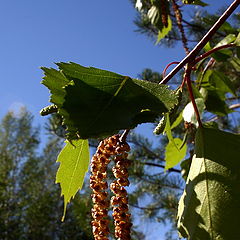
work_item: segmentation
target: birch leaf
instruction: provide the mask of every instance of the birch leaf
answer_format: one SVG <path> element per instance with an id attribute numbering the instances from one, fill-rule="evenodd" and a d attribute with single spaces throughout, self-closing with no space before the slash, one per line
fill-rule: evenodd
<path id="1" fill-rule="evenodd" d="M 77 191 L 81 189 L 83 184 L 85 175 L 88 170 L 89 164 L 89 153 L 88 140 L 78 139 L 80 140 L 73 140 L 71 143 L 67 142 L 65 146 L 60 153 L 57 160 L 60 164 L 56 177 L 56 183 L 60 183 L 61 189 L 61 194 L 64 198 L 64 211 L 62 219 L 63 222 L 66 213 L 66 209 L 67 205 L 77 192 Z"/>

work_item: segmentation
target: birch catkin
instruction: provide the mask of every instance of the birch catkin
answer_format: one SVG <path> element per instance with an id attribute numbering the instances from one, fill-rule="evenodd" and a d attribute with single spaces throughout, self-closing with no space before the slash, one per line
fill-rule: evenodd
<path id="1" fill-rule="evenodd" d="M 111 203 L 113 207 L 113 214 L 115 229 L 115 237 L 120 240 L 127 240 L 131 239 L 130 234 L 131 225 L 130 216 L 128 212 L 128 203 L 127 192 L 124 187 L 129 185 L 127 168 L 129 165 L 129 160 L 127 160 L 127 153 L 130 149 L 129 145 L 120 141 L 120 135 L 115 135 L 100 142 L 96 152 L 92 158 L 91 163 L 91 167 L 90 186 L 93 191 L 92 198 L 93 202 L 92 215 L 92 226 L 94 238 L 96 240 L 108 240 L 109 228 L 108 210 L 110 203 L 107 191 L 108 185 L 106 181 L 107 175 L 107 166 L 112 158 L 114 157 L 115 165 L 112 170 L 116 179 L 111 183 L 110 188 L 115 195 L 111 198 Z"/>

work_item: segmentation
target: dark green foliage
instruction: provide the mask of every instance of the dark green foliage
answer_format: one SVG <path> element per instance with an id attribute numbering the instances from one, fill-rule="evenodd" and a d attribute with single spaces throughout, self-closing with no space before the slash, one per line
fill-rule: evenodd
<path id="1" fill-rule="evenodd" d="M 87 68 L 74 63 L 59 63 L 58 66 L 60 70 L 58 74 L 56 70 L 43 68 L 45 75 L 43 82 L 50 90 L 52 94 L 50 100 L 58 106 L 58 111 L 63 117 L 63 121 L 70 135 L 85 139 L 112 135 L 122 129 L 135 128 L 139 123 L 149 122 L 153 122 L 158 116 L 172 108 L 178 102 L 173 91 L 169 90 L 166 86 L 123 76 L 107 71 L 94 68 Z M 60 77 L 64 75 L 64 81 Z"/>

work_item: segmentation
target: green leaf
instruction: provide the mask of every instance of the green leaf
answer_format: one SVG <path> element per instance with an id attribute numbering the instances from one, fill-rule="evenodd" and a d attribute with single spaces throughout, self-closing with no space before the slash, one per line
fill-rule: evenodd
<path id="1" fill-rule="evenodd" d="M 225 101 L 225 96 L 219 92 L 216 91 L 208 90 L 208 95 L 205 103 L 207 112 L 208 111 L 211 112 L 220 116 L 224 116 L 232 112 L 234 111 L 230 109 L 229 108 Z"/>
<path id="2" fill-rule="evenodd" d="M 184 160 L 180 163 L 181 171 L 182 178 L 186 181 L 187 181 L 187 179 L 189 172 L 192 160 L 192 158 L 189 158 Z"/>
<path id="3" fill-rule="evenodd" d="M 230 94 L 236 95 L 236 90 L 233 84 L 229 78 L 223 73 L 219 71 L 211 70 L 207 70 L 203 77 L 201 81 L 201 87 L 203 87 L 209 90 L 216 91 L 223 93 L 232 93 Z"/>
<path id="4" fill-rule="evenodd" d="M 237 39 L 236 38 L 235 34 L 230 34 L 228 35 L 218 43 L 215 47 L 216 47 L 222 46 L 233 42 Z"/>
<path id="5" fill-rule="evenodd" d="M 165 170 L 169 170 L 168 169 L 173 167 L 177 165 L 185 156 L 186 155 L 187 147 L 186 143 L 183 145 L 181 149 L 180 148 L 182 144 L 182 140 L 178 138 L 174 138 L 173 141 L 169 141 L 169 142 L 166 147 L 165 158 L 166 163 L 165 168 Z M 177 145 L 177 149 L 176 147 Z"/>
<path id="6" fill-rule="evenodd" d="M 240 135 L 233 134 L 214 129 L 206 128 L 202 128 L 197 130 L 196 139 L 196 144 L 195 151 L 187 181 L 187 185 L 179 203 L 178 216 L 178 227 L 182 237 L 194 240 L 211 240 L 215 239 L 222 240 L 231 240 L 239 238 L 240 196 L 240 163 L 239 159 L 240 153 Z"/>
<path id="7" fill-rule="evenodd" d="M 83 139 L 97 137 L 104 137 L 108 135 L 112 135 L 122 129 L 134 128 L 138 124 L 146 122 L 154 122 L 156 118 L 160 116 L 165 112 L 169 111 L 173 106 L 177 104 L 177 97 L 174 91 L 169 90 L 167 86 L 142 80 L 134 79 L 111 72 L 90 67 L 89 68 L 73 63 L 58 63 L 60 71 L 69 82 L 63 89 L 65 91 L 58 94 L 65 99 L 58 109 L 63 118 L 64 124 L 67 125 L 69 133 L 77 133 L 79 137 Z M 58 81 L 52 74 L 48 76 L 48 72 L 45 72 L 46 76 L 51 82 Z"/>
<path id="8" fill-rule="evenodd" d="M 45 75 L 44 74 L 43 80 L 41 83 L 47 87 L 50 90 L 51 94 L 50 101 L 55 104 L 59 107 L 61 106 L 64 100 L 65 91 L 64 91 L 63 87 L 67 85 L 69 82 L 69 81 L 61 72 L 56 70 L 52 68 L 48 68 L 42 67 L 41 69 L 43 70 Z"/>
<path id="9" fill-rule="evenodd" d="M 171 126 L 171 130 L 178 126 L 182 121 L 183 120 L 182 113 L 183 112 L 181 112 Z"/>
<path id="10" fill-rule="evenodd" d="M 166 118 L 165 128 L 164 130 L 164 134 L 165 132 L 167 136 L 169 141 L 172 141 L 174 144 L 174 139 L 172 135 L 170 121 L 169 113 L 166 113 L 164 117 Z M 177 145 L 175 144 L 174 145 L 177 149 Z"/>
<path id="11" fill-rule="evenodd" d="M 233 57 L 231 61 L 230 62 L 235 69 L 236 71 L 240 72 L 240 59 L 236 57 Z"/>
<path id="12" fill-rule="evenodd" d="M 73 140 L 71 143 L 67 141 L 67 143 L 60 153 L 57 160 L 60 164 L 56 177 L 56 183 L 60 183 L 61 189 L 61 196 L 64 196 L 64 211 L 62 221 L 64 220 L 67 205 L 77 192 L 77 191 L 81 189 L 83 184 L 85 175 L 88 170 L 89 164 L 89 153 L 88 140 L 84 140 L 78 139 L 80 140 Z"/>
<path id="13" fill-rule="evenodd" d="M 207 42 L 205 46 L 204 47 L 205 52 L 207 52 L 212 49 L 211 44 L 210 46 L 210 42 Z"/>
<path id="14" fill-rule="evenodd" d="M 229 49 L 222 49 L 212 54 L 211 55 L 214 59 L 220 62 L 223 62 L 227 60 L 232 57 L 232 51 Z M 235 41 L 236 39 L 236 38 L 235 34 L 228 34 L 225 38 L 220 41 L 214 48 L 217 47 L 231 43 Z M 204 48 L 206 52 L 212 49 L 209 42 L 205 45 L 205 47 Z"/>
<path id="15" fill-rule="evenodd" d="M 212 71 L 212 73 L 209 77 L 209 80 L 210 84 L 216 88 L 216 90 L 224 93 L 228 93 L 229 92 L 233 94 L 234 95 L 236 95 L 235 90 L 235 88 L 233 84 L 230 80 L 224 73 L 217 71 Z"/>
<path id="16" fill-rule="evenodd" d="M 232 57 L 233 54 L 231 50 L 229 49 L 222 49 L 212 54 L 212 56 L 216 61 L 220 62 L 224 62 L 228 60 L 228 59 Z"/>
<path id="17" fill-rule="evenodd" d="M 239 48 L 240 44 L 240 32 L 239 32 L 236 38 L 234 44 L 235 42 L 236 46 L 238 46 Z"/>
<path id="18" fill-rule="evenodd" d="M 158 35 L 156 43 L 157 45 L 161 40 L 162 39 L 171 31 L 172 27 L 172 22 L 170 17 L 168 14 L 168 25 L 166 28 L 164 25 L 162 29 L 158 31 Z"/>

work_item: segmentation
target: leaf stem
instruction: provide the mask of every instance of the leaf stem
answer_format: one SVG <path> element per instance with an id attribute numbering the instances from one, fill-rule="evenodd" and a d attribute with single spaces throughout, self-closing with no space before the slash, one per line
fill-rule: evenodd
<path id="1" fill-rule="evenodd" d="M 204 53 L 196 58 L 194 61 L 193 65 L 194 63 L 194 65 L 203 59 L 218 51 L 222 49 L 224 49 L 236 46 L 237 45 L 233 43 L 229 43 L 231 44 L 228 44 L 217 47 L 214 48 L 205 53 Z"/>
<path id="2" fill-rule="evenodd" d="M 212 37 L 226 20 L 233 12 L 238 6 L 240 4 L 240 0 L 235 0 L 228 8 L 223 14 L 210 29 L 205 35 L 202 39 L 186 57 L 169 73 L 160 83 L 161 84 L 166 84 L 184 65 L 193 61 L 194 61 L 195 57 Z"/>
<path id="3" fill-rule="evenodd" d="M 162 73 L 162 77 L 164 78 L 166 74 L 167 69 L 172 65 L 175 64 L 179 64 L 180 62 L 175 61 L 170 63 L 164 68 L 164 69 Z"/>

